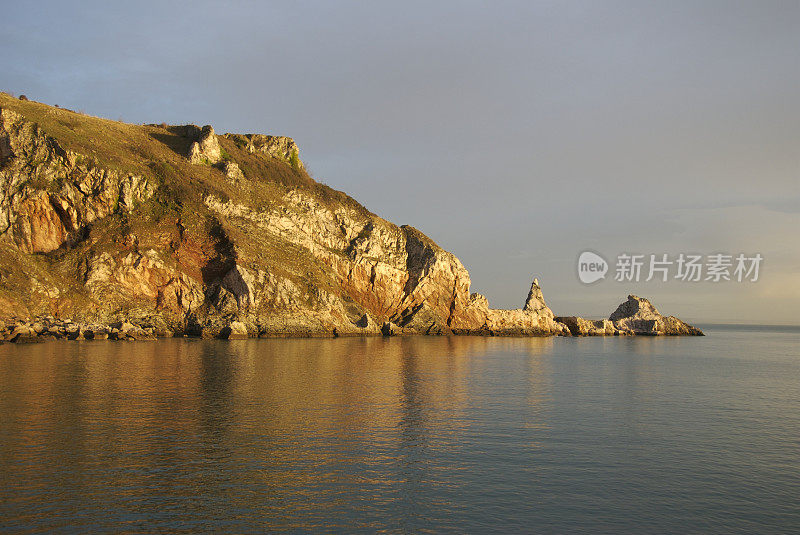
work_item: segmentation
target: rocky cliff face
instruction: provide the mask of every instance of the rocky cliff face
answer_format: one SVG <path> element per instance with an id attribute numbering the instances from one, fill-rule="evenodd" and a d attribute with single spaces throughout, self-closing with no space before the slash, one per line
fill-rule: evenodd
<path id="1" fill-rule="evenodd" d="M 54 139 L 47 136 L 39 126 L 28 121 L 20 114 L 8 109 L 0 109 L 0 233 L 7 235 L 20 250 L 29 253 L 46 253 L 81 239 L 88 225 L 115 212 L 132 210 L 139 204 L 153 195 L 154 187 L 147 178 L 130 173 L 96 167 L 90 158 L 65 149 Z"/>
<path id="2" fill-rule="evenodd" d="M 305 172 L 292 138 L 251 134 L 218 136 L 212 127 L 114 125 L 129 129 L 113 138 L 99 136 L 76 148 L 72 134 L 83 140 L 115 124 L 30 102 L 18 102 L 5 95 L 0 100 L 0 176 L 3 186 L 0 202 L 0 231 L 6 264 L 21 275 L 16 281 L 3 280 L 7 316 L 70 315 L 87 322 L 134 321 L 148 328 L 215 336 L 230 330 L 234 321 L 240 336 L 243 324 L 249 335 L 376 334 L 387 329 L 393 333 L 475 333 L 548 335 L 566 333 L 545 303 L 536 280 L 523 310 L 491 310 L 485 297 L 470 292 L 470 277 L 460 261 L 413 227 L 394 225 L 372 214 L 345 195 L 315 183 Z M 129 170 L 108 162 L 130 159 Z"/>
<path id="3" fill-rule="evenodd" d="M 91 336 L 144 337 L 166 332 L 228 337 L 375 334 L 384 333 L 532 335 L 570 334 L 570 328 L 556 319 L 546 303 L 536 279 L 521 310 L 492 310 L 484 296 L 470 292 L 470 275 L 459 260 L 412 226 L 397 226 L 373 214 L 346 195 L 311 180 L 299 159 L 299 151 L 292 138 L 251 134 L 217 134 L 211 126 L 128 125 L 0 95 L 0 321 L 40 317 L 35 323 L 10 322 L 4 336 L 25 331 L 54 336 L 86 331 Z M 619 318 L 627 327 L 648 320 L 641 311 Z M 679 330 L 670 318 L 661 319 L 660 327 Z"/>

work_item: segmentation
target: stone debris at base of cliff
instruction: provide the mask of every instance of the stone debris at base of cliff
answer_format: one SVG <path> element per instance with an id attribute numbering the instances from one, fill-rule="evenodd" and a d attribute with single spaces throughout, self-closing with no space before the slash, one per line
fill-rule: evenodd
<path id="1" fill-rule="evenodd" d="M 9 322 L 0 322 L 0 341 L 19 343 L 61 339 L 72 340 L 154 340 L 158 337 L 173 336 L 172 332 L 166 328 L 159 328 L 152 325 L 141 326 L 132 324 L 126 321 L 121 321 L 109 324 L 87 323 L 80 323 L 74 322 L 70 319 L 60 319 L 52 317 L 38 317 L 31 320 L 20 320 Z"/>
<path id="2" fill-rule="evenodd" d="M 156 318 L 141 320 L 136 324 L 126 320 L 109 323 L 81 322 L 49 316 L 23 320 L 13 320 L 0 322 L 0 343 L 7 342 L 20 343 L 41 342 L 49 340 L 110 340 L 114 341 L 149 340 L 179 336 L 226 339 L 233 340 L 263 337 L 338 336 L 337 332 L 322 333 L 295 331 L 288 330 L 283 332 L 271 330 L 267 327 L 235 320 L 231 320 L 216 326 L 191 326 L 185 331 L 175 332 L 171 330 L 161 321 Z"/>

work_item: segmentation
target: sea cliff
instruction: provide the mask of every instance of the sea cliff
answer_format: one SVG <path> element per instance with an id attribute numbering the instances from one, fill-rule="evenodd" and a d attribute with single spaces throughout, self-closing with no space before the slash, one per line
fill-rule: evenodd
<path id="1" fill-rule="evenodd" d="M 298 146 L 291 138 L 258 134 L 217 134 L 211 126 L 131 125 L 0 94 L 0 339 L 20 341 L 49 337 L 73 339 L 142 339 L 176 334 L 232 338 L 280 336 L 315 336 L 424 334 L 551 335 L 612 334 L 702 334 L 674 317 L 663 318 L 653 306 L 624 305 L 600 325 L 578 318 L 556 318 L 544 299 L 538 280 L 533 281 L 523 307 L 515 310 L 492 309 L 483 295 L 470 292 L 470 275 L 457 257 L 411 226 L 397 226 L 375 215 L 347 195 L 312 180 L 300 159 Z"/>

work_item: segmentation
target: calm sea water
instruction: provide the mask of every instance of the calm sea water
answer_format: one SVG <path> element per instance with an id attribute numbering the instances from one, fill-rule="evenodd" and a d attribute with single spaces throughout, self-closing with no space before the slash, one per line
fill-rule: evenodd
<path id="1" fill-rule="evenodd" d="M 166 340 L 155 342 L 64 342 L 0 348 L 0 532 L 324 532 L 769 533 L 800 532 L 800 330 L 794 329 L 707 327 L 706 338 L 438 338 L 220 341 Z"/>

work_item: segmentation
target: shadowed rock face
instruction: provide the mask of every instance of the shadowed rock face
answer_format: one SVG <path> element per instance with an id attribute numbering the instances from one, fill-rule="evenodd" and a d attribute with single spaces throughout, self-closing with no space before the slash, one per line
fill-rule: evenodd
<path id="1" fill-rule="evenodd" d="M 558 321 L 546 303 L 536 278 L 521 310 L 492 310 L 485 296 L 470 292 L 470 275 L 459 260 L 412 226 L 397 226 L 373 214 L 348 197 L 316 182 L 305 173 L 292 138 L 251 134 L 217 136 L 211 126 L 137 126 L 94 118 L 0 95 L 0 274 L 11 274 L 0 278 L 0 318 L 53 317 L 47 325 L 74 325 L 58 318 L 74 318 L 76 331 L 94 335 L 126 321 L 149 333 L 170 332 L 229 337 L 381 334 L 419 334 L 569 335 L 572 328 Z M 679 333 L 685 324 L 674 318 L 655 317 L 638 309 L 620 312 L 620 322 L 659 321 L 658 327 Z M 612 334 L 605 324 L 593 329 Z"/>

